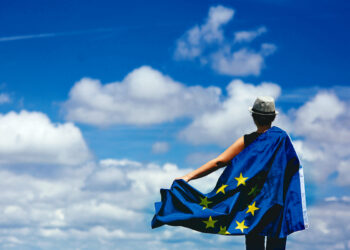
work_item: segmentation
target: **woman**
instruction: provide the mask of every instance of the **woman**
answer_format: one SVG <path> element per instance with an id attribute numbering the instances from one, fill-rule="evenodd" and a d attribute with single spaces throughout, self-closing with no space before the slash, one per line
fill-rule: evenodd
<path id="1" fill-rule="evenodd" d="M 181 177 L 175 179 L 170 189 L 161 189 L 161 202 L 155 202 L 156 213 L 152 220 L 152 228 L 156 228 L 166 224 L 173 226 L 184 226 L 200 232 L 225 235 L 246 235 L 246 248 L 256 250 L 265 249 L 264 243 L 265 239 L 263 235 L 267 236 L 267 249 L 285 249 L 287 234 L 306 229 L 308 225 L 305 201 L 303 172 L 296 153 L 287 133 L 279 128 L 271 125 L 276 115 L 274 100 L 272 97 L 261 96 L 256 99 L 253 106 L 250 110 L 254 121 L 257 127 L 257 131 L 241 137 L 216 158 L 208 162 L 199 168 Z M 190 185 L 188 181 L 202 177 L 224 166 L 227 166 L 219 178 L 215 187 L 211 192 L 204 194 Z"/>
<path id="2" fill-rule="evenodd" d="M 257 127 L 257 131 L 243 136 L 237 140 L 221 154 L 216 158 L 208 162 L 199 168 L 183 176 L 175 179 L 182 179 L 188 182 L 188 181 L 202 177 L 218 169 L 225 166 L 246 147 L 252 143 L 256 138 L 266 131 L 271 128 L 271 125 L 275 118 L 278 112 L 275 111 L 274 98 L 263 96 L 256 99 L 253 108 L 249 108 L 253 118 L 254 122 Z M 250 249 L 254 250 L 265 249 L 264 245 L 265 237 L 255 233 L 246 235 L 246 249 Z M 267 237 L 267 249 L 285 249 L 286 243 L 286 238 L 279 238 Z"/>

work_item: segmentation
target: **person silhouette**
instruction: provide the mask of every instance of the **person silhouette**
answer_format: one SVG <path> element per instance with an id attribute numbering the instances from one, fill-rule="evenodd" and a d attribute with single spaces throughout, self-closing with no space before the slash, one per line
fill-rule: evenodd
<path id="1" fill-rule="evenodd" d="M 181 177 L 175 179 L 182 179 L 187 182 L 207 175 L 218 169 L 227 165 L 232 159 L 253 142 L 262 134 L 270 129 L 275 118 L 278 113 L 275 109 L 275 103 L 273 98 L 269 96 L 258 96 L 255 101 L 253 107 L 249 107 L 249 111 L 251 112 L 253 120 L 257 128 L 257 130 L 251 133 L 244 135 L 238 139 L 220 155 L 214 159 L 211 160 L 197 169 Z M 259 233 L 255 231 L 255 232 L 245 235 L 246 250 L 256 250 L 265 249 L 265 236 L 259 235 Z M 286 238 L 271 237 L 267 236 L 266 249 L 269 250 L 278 250 L 286 248 Z"/>
<path id="2" fill-rule="evenodd" d="M 217 157 L 209 161 L 200 167 L 183 176 L 174 179 L 171 189 L 160 189 L 161 201 L 155 203 L 155 213 L 151 225 L 153 229 L 166 224 L 174 226 L 184 226 L 200 232 L 225 235 L 245 235 L 246 249 L 251 250 L 265 249 L 265 237 L 267 237 L 266 249 L 270 250 L 285 249 L 288 234 L 308 228 L 308 221 L 306 207 L 303 171 L 289 135 L 283 130 L 271 124 L 278 113 L 275 109 L 275 103 L 273 98 L 268 96 L 258 96 L 255 101 L 253 107 L 248 107 L 254 122 L 258 130 L 242 136 Z M 226 167 L 220 176 L 213 190 L 205 194 L 188 184 L 189 181 L 205 176 L 221 167 Z"/>

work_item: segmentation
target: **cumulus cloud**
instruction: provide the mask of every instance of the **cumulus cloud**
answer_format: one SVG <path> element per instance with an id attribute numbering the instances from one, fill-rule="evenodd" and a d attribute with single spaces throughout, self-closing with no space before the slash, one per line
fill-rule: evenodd
<path id="1" fill-rule="evenodd" d="M 166 142 L 155 142 L 152 146 L 152 152 L 156 154 L 160 154 L 168 152 L 170 147 L 168 143 Z"/>
<path id="2" fill-rule="evenodd" d="M 234 52 L 231 51 L 231 47 L 227 46 L 212 55 L 212 67 L 218 72 L 223 74 L 235 76 L 236 75 L 244 76 L 251 75 L 259 75 L 262 68 L 264 64 L 263 54 L 244 48 Z"/>
<path id="3" fill-rule="evenodd" d="M 232 19 L 234 14 L 234 10 L 229 8 L 223 7 L 225 6 L 218 6 L 214 7 L 210 7 L 207 19 L 205 23 L 199 26 L 197 25 L 190 29 L 177 41 L 177 45 L 175 53 L 175 57 L 178 59 L 193 59 L 201 55 L 206 46 L 209 44 L 222 42 L 224 40 L 224 36 L 222 26 L 228 23 Z"/>
<path id="4" fill-rule="evenodd" d="M 223 26 L 233 19 L 234 14 L 234 10 L 219 5 L 215 7 L 210 8 L 207 20 L 200 26 L 197 25 L 187 31 L 177 42 L 174 55 L 176 60 L 190 60 L 199 59 L 199 63 L 211 65 L 212 69 L 221 74 L 237 76 L 259 75 L 264 66 L 265 57 L 271 55 L 277 50 L 275 44 L 266 43 L 262 43 L 260 51 L 256 51 L 252 48 L 246 47 L 237 48 L 238 45 L 244 43 L 245 46 L 250 42 L 267 31 L 266 27 L 261 27 L 253 31 L 241 31 L 235 32 L 233 42 L 225 36 Z"/>
<path id="5" fill-rule="evenodd" d="M 242 76 L 254 75 L 256 76 L 260 75 L 261 71 L 265 66 L 264 57 L 269 55 L 275 52 L 276 46 L 272 44 L 263 43 L 259 52 L 250 49 L 244 48 L 232 52 L 232 48 L 229 46 L 225 46 L 220 49 L 216 52 L 211 55 L 211 60 L 212 68 L 218 72 L 224 74 L 233 76 L 237 75 Z"/>
<path id="6" fill-rule="evenodd" d="M 308 213 L 310 221 L 310 226 L 308 230 L 296 233 L 291 235 L 287 243 L 287 247 L 294 249 L 347 249 L 350 245 L 349 234 L 350 236 L 350 213 L 349 215 L 350 203 L 347 201 L 338 201 L 337 199 L 334 201 L 323 202 L 309 208 Z M 312 242 L 309 240 L 312 239 Z"/>
<path id="7" fill-rule="evenodd" d="M 18 113 L 12 111 L 6 114 L 0 114 L 0 135 L 2 139 L 0 141 L 0 163 L 12 164 L 27 163 L 54 164 L 63 164 L 72 165 L 79 164 L 91 158 L 91 154 L 81 133 L 80 129 L 71 123 L 56 124 L 51 122 L 49 118 L 44 114 L 40 112 L 29 112 L 24 110 Z"/>
<path id="8" fill-rule="evenodd" d="M 221 91 L 218 87 L 212 87 L 204 88 L 200 86 L 192 86 L 188 87 L 177 81 L 148 66 L 143 66 L 131 72 L 120 82 L 116 82 L 103 85 L 99 80 L 95 80 L 88 78 L 84 78 L 75 84 L 70 91 L 68 100 L 64 103 L 63 108 L 66 114 L 66 118 L 70 120 L 94 125 L 103 126 L 114 124 L 127 124 L 144 125 L 155 124 L 172 121 L 179 118 L 196 116 L 206 110 L 213 110 L 218 104 Z"/>
<path id="9" fill-rule="evenodd" d="M 336 174 L 336 183 L 340 185 L 350 185 L 350 171 L 348 167 L 350 163 L 349 159 L 350 155 L 350 113 L 346 108 L 347 104 L 336 96 L 333 92 L 321 91 L 303 105 L 298 109 L 293 111 L 291 116 L 294 121 L 292 128 L 293 134 L 303 139 L 296 141 L 296 149 L 305 163 L 310 166 L 310 173 L 317 182 L 321 182 L 325 180 L 332 174 Z"/>
<path id="10" fill-rule="evenodd" d="M 84 239 L 91 239 L 97 241 L 98 239 L 121 238 L 125 237 L 123 228 L 131 221 L 139 224 L 143 221 L 144 215 L 138 211 L 126 209 L 120 201 L 113 199 L 113 195 L 106 195 L 104 191 L 94 192 L 82 188 L 89 181 L 88 177 L 96 171 L 97 165 L 93 165 L 83 167 L 86 171 L 78 171 L 75 175 L 69 174 L 49 180 L 28 175 L 20 175 L 7 171 L 1 170 L 0 175 L 3 180 L 0 185 L 4 192 L 0 193 L 1 199 L 0 210 L 1 218 L 0 223 L 1 227 L 0 236 L 2 239 L 10 236 L 20 240 L 20 242 L 12 242 L 15 248 L 21 247 L 24 248 L 34 247 L 43 248 L 50 248 L 57 247 L 55 240 L 60 240 L 65 239 L 67 244 L 77 242 L 80 248 L 82 244 L 78 242 Z M 102 179 L 108 182 L 112 177 L 102 176 Z M 2 249 L 7 242 L 3 239 L 0 243 Z M 67 249 L 73 249 L 74 245 L 68 246 Z"/>
<path id="11" fill-rule="evenodd" d="M 71 172 L 58 176 L 50 180 L 27 174 L 17 174 L 0 168 L 1 183 L 0 204 L 0 248 L 6 248 L 10 243 L 12 248 L 44 248 L 49 249 L 61 246 L 63 240 L 65 249 L 85 248 L 90 249 L 114 248 L 117 243 L 120 249 L 180 248 L 184 249 L 203 248 L 207 249 L 226 248 L 233 245 L 239 248 L 244 248 L 244 237 L 223 237 L 203 234 L 184 228 L 164 227 L 154 230 L 150 230 L 150 222 L 154 212 L 153 203 L 160 199 L 159 188 L 169 188 L 173 179 L 186 173 L 192 169 L 181 169 L 174 164 L 168 163 L 161 165 L 150 163 L 142 163 L 126 159 L 105 159 L 96 163 L 92 162 L 70 170 Z M 348 237 L 350 229 L 348 211 L 350 207 L 348 196 L 342 197 L 327 197 L 323 203 L 308 207 L 308 213 L 311 225 L 307 231 L 295 233 L 290 236 L 287 244 L 289 248 L 302 249 L 310 249 L 310 238 L 315 239 L 316 244 L 311 245 L 317 249 L 331 249 L 340 244 L 340 248 L 349 243 Z M 221 171 L 216 171 L 212 175 L 190 182 L 198 189 L 204 192 L 210 191 L 214 186 Z M 115 185 L 114 190 L 110 189 L 111 185 Z"/>
<path id="12" fill-rule="evenodd" d="M 250 42 L 253 40 L 257 37 L 266 32 L 267 32 L 266 26 L 265 28 L 264 26 L 257 29 L 258 30 L 248 31 L 239 31 L 234 33 L 234 42 Z"/>
<path id="13" fill-rule="evenodd" d="M 319 140 L 330 140 L 334 142 L 338 142 L 339 141 L 344 142 L 349 141 L 350 135 L 350 131 L 337 119 L 342 119 L 341 115 L 345 113 L 346 109 L 346 106 L 344 102 L 340 101 L 336 95 L 330 92 L 319 92 L 319 93 L 297 110 L 295 114 L 297 127 L 296 125 L 294 131 L 296 134 L 310 137 L 310 139 Z M 335 136 L 340 134 L 341 136 L 338 138 Z"/>
<path id="14" fill-rule="evenodd" d="M 180 132 L 179 137 L 188 142 L 195 144 L 204 144 L 211 143 L 223 146 L 228 146 L 245 133 L 253 131 L 255 127 L 248 109 L 248 107 L 253 105 L 256 97 L 262 95 L 268 95 L 273 97 L 276 99 L 280 96 L 281 88 L 276 83 L 263 82 L 259 85 L 254 85 L 249 83 L 245 83 L 241 80 L 234 80 L 229 83 L 226 89 L 227 94 L 226 98 L 222 101 L 220 106 L 217 110 L 204 113 L 200 116 L 196 117 L 190 125 Z M 287 119 L 281 111 L 278 116 L 279 122 L 282 123 Z"/>
<path id="15" fill-rule="evenodd" d="M 142 243 L 142 249 L 146 243 L 150 248 L 156 244 L 163 245 L 162 241 L 171 238 L 185 239 L 192 240 L 193 234 L 190 230 L 183 229 L 169 232 L 162 230 L 155 232 L 150 230 L 150 222 L 154 211 L 153 203 L 160 199 L 159 188 L 169 188 L 174 178 L 183 175 L 192 169 L 181 169 L 174 164 L 168 163 L 161 165 L 150 163 L 145 164 L 125 159 L 105 159 L 98 162 L 90 162 L 74 168 L 65 165 L 66 170 L 61 174 L 49 179 L 28 174 L 21 174 L 0 168 L 1 187 L 0 200 L 0 248 L 11 243 L 14 248 L 25 248 L 34 247 L 50 249 L 59 246 L 61 240 L 65 240 L 65 248 L 70 249 L 82 247 L 86 241 L 90 243 L 85 248 L 93 249 L 110 248 L 117 240 L 122 248 L 131 248 L 130 241 Z M 193 182 L 196 187 L 205 190 L 214 187 L 219 173 L 208 178 Z M 202 238 L 198 233 L 196 238 Z M 141 247 L 135 245 L 136 249 Z"/>

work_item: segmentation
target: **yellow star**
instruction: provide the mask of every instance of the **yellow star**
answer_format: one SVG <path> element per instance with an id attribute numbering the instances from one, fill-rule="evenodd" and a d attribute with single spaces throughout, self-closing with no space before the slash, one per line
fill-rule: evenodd
<path id="1" fill-rule="evenodd" d="M 248 210 L 245 212 L 247 213 L 251 212 L 254 217 L 254 211 L 260 209 L 257 207 L 255 207 L 255 200 L 254 203 L 252 205 L 248 205 Z"/>
<path id="2" fill-rule="evenodd" d="M 223 192 L 221 193 L 225 194 L 225 190 L 224 189 L 229 185 L 226 185 L 222 184 L 222 185 L 216 192 L 216 194 L 220 192 Z"/>
<path id="3" fill-rule="evenodd" d="M 235 177 L 236 180 L 238 181 L 237 186 L 237 187 L 241 184 L 246 185 L 245 182 L 246 179 L 248 179 L 248 177 L 243 177 L 242 174 L 241 172 L 239 177 Z"/>
<path id="4" fill-rule="evenodd" d="M 220 225 L 220 231 L 218 233 L 223 235 L 227 235 L 230 234 L 226 229 L 226 227 L 221 227 Z"/>
<path id="5" fill-rule="evenodd" d="M 212 201 L 208 201 L 206 196 L 204 199 L 200 197 L 198 197 L 202 200 L 201 201 L 199 205 L 203 205 L 203 209 L 208 208 L 208 204 L 212 203 Z"/>
<path id="6" fill-rule="evenodd" d="M 212 220 L 212 219 L 211 215 L 208 220 L 209 221 L 201 221 L 204 222 L 206 224 L 206 228 L 212 227 L 213 229 L 215 225 L 214 224 L 218 221 L 216 220 Z"/>
<path id="7" fill-rule="evenodd" d="M 237 226 L 235 229 L 240 229 L 243 234 L 243 230 L 249 227 L 245 225 L 244 224 L 245 220 L 244 220 L 240 223 L 237 221 L 236 220 Z"/>

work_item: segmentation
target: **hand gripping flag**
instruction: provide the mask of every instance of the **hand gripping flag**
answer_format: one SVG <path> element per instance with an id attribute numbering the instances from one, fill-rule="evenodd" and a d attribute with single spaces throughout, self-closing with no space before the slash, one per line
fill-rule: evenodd
<path id="1" fill-rule="evenodd" d="M 283 238 L 293 232 L 306 229 L 308 225 L 305 198 L 303 170 L 289 137 L 286 132 L 279 128 L 274 126 L 260 136 L 252 143 L 238 154 L 226 167 L 213 190 L 205 195 L 183 180 L 175 180 L 170 189 L 161 189 L 161 202 L 155 203 L 156 213 L 152 221 L 152 228 L 156 228 L 165 224 L 175 226 L 182 226 L 206 233 L 229 235 L 244 235 L 252 232 L 267 236 Z"/>

